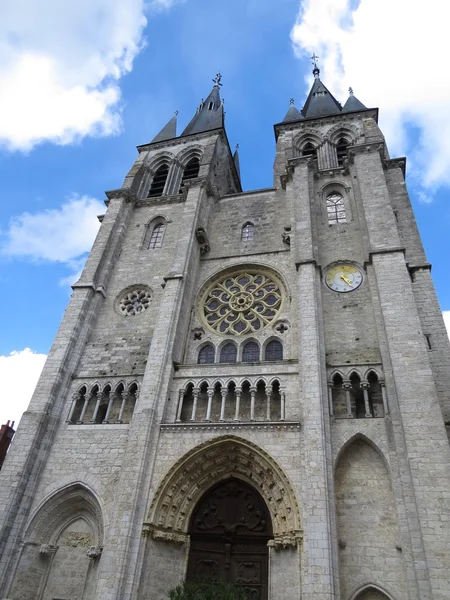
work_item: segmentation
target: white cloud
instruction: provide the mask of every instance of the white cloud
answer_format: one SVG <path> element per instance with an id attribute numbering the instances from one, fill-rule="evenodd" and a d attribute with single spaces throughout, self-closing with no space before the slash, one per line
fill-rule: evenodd
<path id="1" fill-rule="evenodd" d="M 426 189 L 422 196 L 429 200 L 434 190 L 441 185 L 450 185 L 450 146 L 447 142 L 450 136 L 450 89 L 443 59 L 448 53 L 448 6 L 441 0 L 428 0 L 425 10 L 423 3 L 407 0 L 360 0 L 357 4 L 352 0 L 304 0 L 301 5 L 297 22 L 290 34 L 297 54 L 307 57 L 314 51 L 319 55 L 323 81 L 338 98 L 345 101 L 348 87 L 353 86 L 356 95 L 365 105 L 380 107 L 380 122 L 393 156 L 407 154 L 410 161 L 409 172 L 415 179 L 415 185 Z"/>
<path id="2" fill-rule="evenodd" d="M 2 3 L 2 16 L 0 23 L 0 143 L 10 149 L 28 150 L 41 141 L 48 140 L 61 144 L 70 143 L 82 136 L 115 134 L 120 128 L 120 90 L 117 83 L 120 77 L 131 70 L 133 61 L 143 45 L 143 30 L 146 24 L 144 13 L 144 0 L 71 0 L 48 0 L 45 5 L 31 0 L 16 0 Z"/>
<path id="3" fill-rule="evenodd" d="M 100 225 L 96 216 L 105 212 L 105 205 L 96 199 L 85 196 L 79 197 L 75 195 L 68 199 L 59 209 L 49 209 L 42 212 L 33 214 L 25 212 L 18 216 L 11 219 L 7 230 L 1 237 L 0 251 L 5 256 L 29 259 L 35 261 L 43 261 L 63 263 L 70 268 L 72 274 L 63 280 L 63 284 L 77 280 L 75 273 L 79 274 L 85 259 L 84 254 L 90 250 Z"/>
<path id="4" fill-rule="evenodd" d="M 450 339 L 450 310 L 448 311 L 443 311 L 443 315 L 444 321 L 447 331 L 449 337 Z"/>
<path id="5" fill-rule="evenodd" d="M 0 356 L 0 380 L 2 383 L 2 400 L 0 404 L 0 424 L 4 424 L 7 420 L 14 421 L 18 424 L 22 414 L 27 408 L 33 393 L 46 359 L 46 354 L 38 354 L 27 348 L 19 351 L 13 351 L 7 356 Z"/>

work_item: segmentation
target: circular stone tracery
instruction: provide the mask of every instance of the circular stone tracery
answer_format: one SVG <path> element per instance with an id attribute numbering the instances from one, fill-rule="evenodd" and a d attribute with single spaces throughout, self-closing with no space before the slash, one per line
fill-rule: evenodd
<path id="1" fill-rule="evenodd" d="M 218 333 L 240 335 L 261 330 L 271 323 L 279 314 L 282 303 L 282 286 L 273 275 L 265 274 L 259 271 L 246 270 L 221 278 L 209 286 L 203 297 L 201 308 L 203 320 L 209 328 Z"/>
<path id="2" fill-rule="evenodd" d="M 119 302 L 119 311 L 126 316 L 131 316 L 139 314 L 148 308 L 151 300 L 151 295 L 149 290 L 140 288 L 128 292 Z"/>

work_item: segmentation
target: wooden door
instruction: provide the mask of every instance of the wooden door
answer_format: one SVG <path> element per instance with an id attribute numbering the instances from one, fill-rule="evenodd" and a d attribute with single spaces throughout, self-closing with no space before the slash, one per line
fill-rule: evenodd
<path id="1" fill-rule="evenodd" d="M 197 505 L 192 518 L 190 531 L 191 544 L 187 576 L 189 580 L 206 579 L 215 581 L 224 580 L 244 589 L 249 600 L 267 600 L 268 576 L 268 553 L 267 542 L 272 536 L 272 529 L 268 510 L 260 495 L 248 484 L 238 479 L 233 478 L 220 483 L 206 493 Z"/>

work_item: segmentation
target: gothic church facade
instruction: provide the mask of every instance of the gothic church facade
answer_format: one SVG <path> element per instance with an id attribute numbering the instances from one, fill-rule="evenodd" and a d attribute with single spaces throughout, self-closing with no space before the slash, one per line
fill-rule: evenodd
<path id="1" fill-rule="evenodd" d="M 108 192 L 107 209 L 87 263 L 77 283 L 31 403 L 0 473 L 0 598 L 12 600 L 162 600 L 181 580 L 202 577 L 227 580 L 245 589 L 250 600 L 447 600 L 450 596 L 450 448 L 445 426 L 450 419 L 450 348 L 405 185 L 405 159 L 391 159 L 377 122 L 378 110 L 367 108 L 351 93 L 343 108 L 325 86 L 315 65 L 313 86 L 301 112 L 291 103 L 285 119 L 275 126 L 276 148 L 273 188 L 243 192 L 241 188 L 238 155 L 230 150 L 225 128 L 219 78 L 185 130 L 177 137 L 175 116 L 149 144 L 138 147 L 138 157 L 120 189 Z"/>

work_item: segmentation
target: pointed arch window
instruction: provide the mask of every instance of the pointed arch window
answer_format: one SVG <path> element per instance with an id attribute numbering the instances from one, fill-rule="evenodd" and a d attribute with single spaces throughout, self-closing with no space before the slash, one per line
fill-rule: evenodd
<path id="1" fill-rule="evenodd" d="M 283 347 L 281 343 L 277 340 L 273 340 L 266 345 L 265 352 L 265 361 L 275 361 L 283 359 Z"/>
<path id="2" fill-rule="evenodd" d="M 258 362 L 260 359 L 260 352 L 259 345 L 255 342 L 247 342 L 243 348 L 242 359 L 243 362 Z"/>
<path id="3" fill-rule="evenodd" d="M 246 222 L 242 228 L 241 235 L 241 241 L 244 242 L 252 241 L 254 237 L 254 227 L 253 223 L 249 222 Z"/>
<path id="4" fill-rule="evenodd" d="M 166 223 L 162 221 L 156 223 L 151 231 L 151 234 L 148 246 L 148 249 L 152 249 L 161 248 L 163 244 L 164 235 L 165 233 Z"/>
<path id="5" fill-rule="evenodd" d="M 149 190 L 148 197 L 154 197 L 161 196 L 163 193 L 167 178 L 168 177 L 169 167 L 166 162 L 159 167 L 155 173 Z"/>
<path id="6" fill-rule="evenodd" d="M 341 137 L 337 143 L 336 145 L 337 161 L 339 166 L 342 166 L 347 155 L 347 149 L 349 145 L 349 142 L 343 137 Z"/>
<path id="7" fill-rule="evenodd" d="M 309 156 L 314 159 L 317 159 L 317 148 L 313 145 L 311 141 L 309 141 L 303 146 L 301 154 L 303 156 Z"/>
<path id="8" fill-rule="evenodd" d="M 237 357 L 237 348 L 235 344 L 231 343 L 226 343 L 222 348 L 220 354 L 220 363 L 236 363 Z"/>
<path id="9" fill-rule="evenodd" d="M 186 181 L 198 177 L 200 166 L 200 160 L 196 157 L 192 157 L 188 162 L 183 172 L 182 179 L 180 184 L 179 193 L 181 193 L 184 189 Z"/>
<path id="10" fill-rule="evenodd" d="M 211 345 L 207 345 L 200 349 L 198 356 L 198 364 L 210 364 L 214 363 L 215 355 L 215 350 L 213 346 Z"/>
<path id="11" fill-rule="evenodd" d="M 326 201 L 328 224 L 347 223 L 344 203 L 344 199 L 341 193 L 333 192 L 327 196 Z"/>

